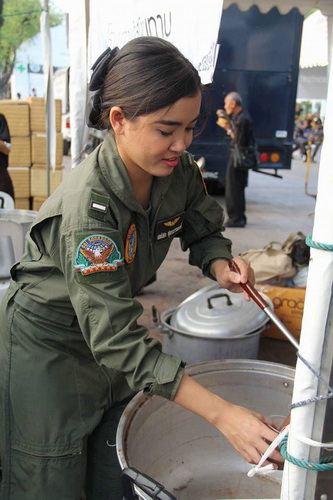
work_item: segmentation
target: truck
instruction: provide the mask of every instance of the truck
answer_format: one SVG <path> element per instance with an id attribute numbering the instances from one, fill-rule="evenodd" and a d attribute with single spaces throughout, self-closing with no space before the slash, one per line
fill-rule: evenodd
<path id="1" fill-rule="evenodd" d="M 254 122 L 254 132 L 260 159 L 257 171 L 280 178 L 282 169 L 290 169 L 291 165 L 296 101 L 303 18 L 296 7 L 283 16 L 275 6 L 268 13 L 261 13 L 255 5 L 246 11 L 240 11 L 235 3 L 223 11 L 219 30 L 218 41 L 220 47 L 212 84 L 208 86 L 204 106 L 207 110 L 202 132 L 195 138 L 189 149 L 196 159 L 205 158 L 202 172 L 208 188 L 218 192 L 223 190 L 225 183 L 225 175 L 229 154 L 230 140 L 225 131 L 216 124 L 216 109 L 223 108 L 225 94 L 235 90 L 242 96 L 244 108 L 248 110 Z"/>

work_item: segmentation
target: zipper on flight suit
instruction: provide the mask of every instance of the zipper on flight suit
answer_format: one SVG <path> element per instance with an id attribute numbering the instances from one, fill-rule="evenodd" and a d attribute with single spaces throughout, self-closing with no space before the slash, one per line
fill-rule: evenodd
<path id="1" fill-rule="evenodd" d="M 149 220 L 148 218 L 149 228 L 149 252 L 152 258 L 152 262 L 154 262 L 153 245 L 154 227 L 155 229 L 158 214 L 161 207 L 164 201 L 165 196 L 161 195 L 160 203 L 159 204 L 156 209 L 154 216 L 153 214 L 153 219 L 150 225 Z"/>

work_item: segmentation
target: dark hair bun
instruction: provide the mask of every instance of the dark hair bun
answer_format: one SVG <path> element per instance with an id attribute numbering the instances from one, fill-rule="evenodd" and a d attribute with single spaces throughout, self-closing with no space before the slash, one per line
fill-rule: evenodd
<path id="1" fill-rule="evenodd" d="M 92 128 L 100 129 L 104 128 L 100 118 L 101 112 L 102 111 L 101 106 L 102 102 L 101 98 L 101 94 L 105 78 L 109 68 L 109 64 L 119 51 L 118 47 L 111 50 L 109 46 L 97 59 L 91 68 L 93 72 L 91 76 L 88 89 L 95 93 L 90 98 L 87 107 L 87 114 L 86 121 L 88 126 Z"/>

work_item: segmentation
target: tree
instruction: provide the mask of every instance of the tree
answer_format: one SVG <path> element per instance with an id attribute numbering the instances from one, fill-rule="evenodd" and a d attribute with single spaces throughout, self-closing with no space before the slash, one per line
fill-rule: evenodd
<path id="1" fill-rule="evenodd" d="M 10 98 L 10 93 L 9 82 L 15 63 L 17 50 L 23 42 L 31 38 L 40 32 L 40 16 L 42 8 L 39 0 L 3 0 L 3 7 L 2 14 L 3 24 L 0 28 L 0 98 Z M 54 26 L 59 25 L 62 19 L 62 15 L 58 13 L 50 11 L 50 26 Z"/>

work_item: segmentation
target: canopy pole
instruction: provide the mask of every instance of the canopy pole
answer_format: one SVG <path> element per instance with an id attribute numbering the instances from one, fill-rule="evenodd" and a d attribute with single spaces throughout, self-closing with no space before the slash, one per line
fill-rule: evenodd
<path id="1" fill-rule="evenodd" d="M 41 15 L 40 21 L 42 45 L 43 49 L 44 61 L 45 93 L 45 116 L 46 138 L 46 193 L 48 198 L 51 193 L 51 182 L 50 169 L 54 170 L 56 162 L 56 142 L 55 119 L 55 107 L 53 91 L 53 78 L 52 57 L 51 38 L 49 20 L 49 0 L 40 0 L 43 9 Z"/>
<path id="2" fill-rule="evenodd" d="M 319 375 L 329 384 L 332 370 L 332 349 L 333 339 L 332 316 L 333 311 L 332 298 L 333 268 L 333 252 L 317 248 L 311 248 L 311 254 L 305 300 L 299 351 L 302 356 Z M 324 442 L 324 437 L 330 426 L 332 399 L 328 405 L 326 400 L 297 407 L 291 410 L 291 422 L 288 443 L 288 453 L 297 460 L 318 462 L 321 454 L 321 447 L 310 445 L 306 440 L 311 439 L 320 443 Z M 331 153 L 328 139 L 333 136 L 333 77 L 331 72 L 329 80 L 327 102 L 327 111 L 324 126 L 324 141 L 322 149 L 319 172 L 317 197 L 312 241 L 326 245 L 330 247 L 333 243 L 333 172 L 331 166 Z M 307 469 L 286 461 L 283 475 L 281 500 L 313 500 L 316 496 L 317 481 L 318 475 L 323 473 Z M 292 404 L 302 402 L 327 393 L 327 389 L 299 358 L 297 362 Z M 322 494 L 328 493 L 328 499 L 331 491 L 327 491 Z"/>
<path id="3" fill-rule="evenodd" d="M 318 405 L 318 416 L 315 414 L 314 427 L 314 431 L 313 435 L 315 440 L 321 440 L 324 442 L 333 442 L 333 398 L 327 400 L 326 405 Z M 325 380 L 328 380 L 330 386 L 333 387 L 333 302 L 333 297 L 331 297 L 331 302 L 329 315 L 329 319 L 327 325 L 327 330 L 328 330 L 323 350 L 323 357 L 322 366 L 323 370 L 322 375 Z M 315 489 L 315 498 L 325 498 L 325 493 L 328 499 L 332 489 L 332 470 L 326 470 L 317 474 L 317 481 Z M 321 428 L 320 425 L 322 418 L 324 421 L 324 427 L 322 437 L 316 430 Z M 322 457 L 329 456 L 333 456 L 332 449 L 328 452 L 322 453 Z M 310 455 L 310 460 L 315 460 L 316 458 L 312 452 Z M 317 426 L 317 416 L 319 420 L 319 424 Z M 321 410 L 323 414 L 321 415 Z"/>

